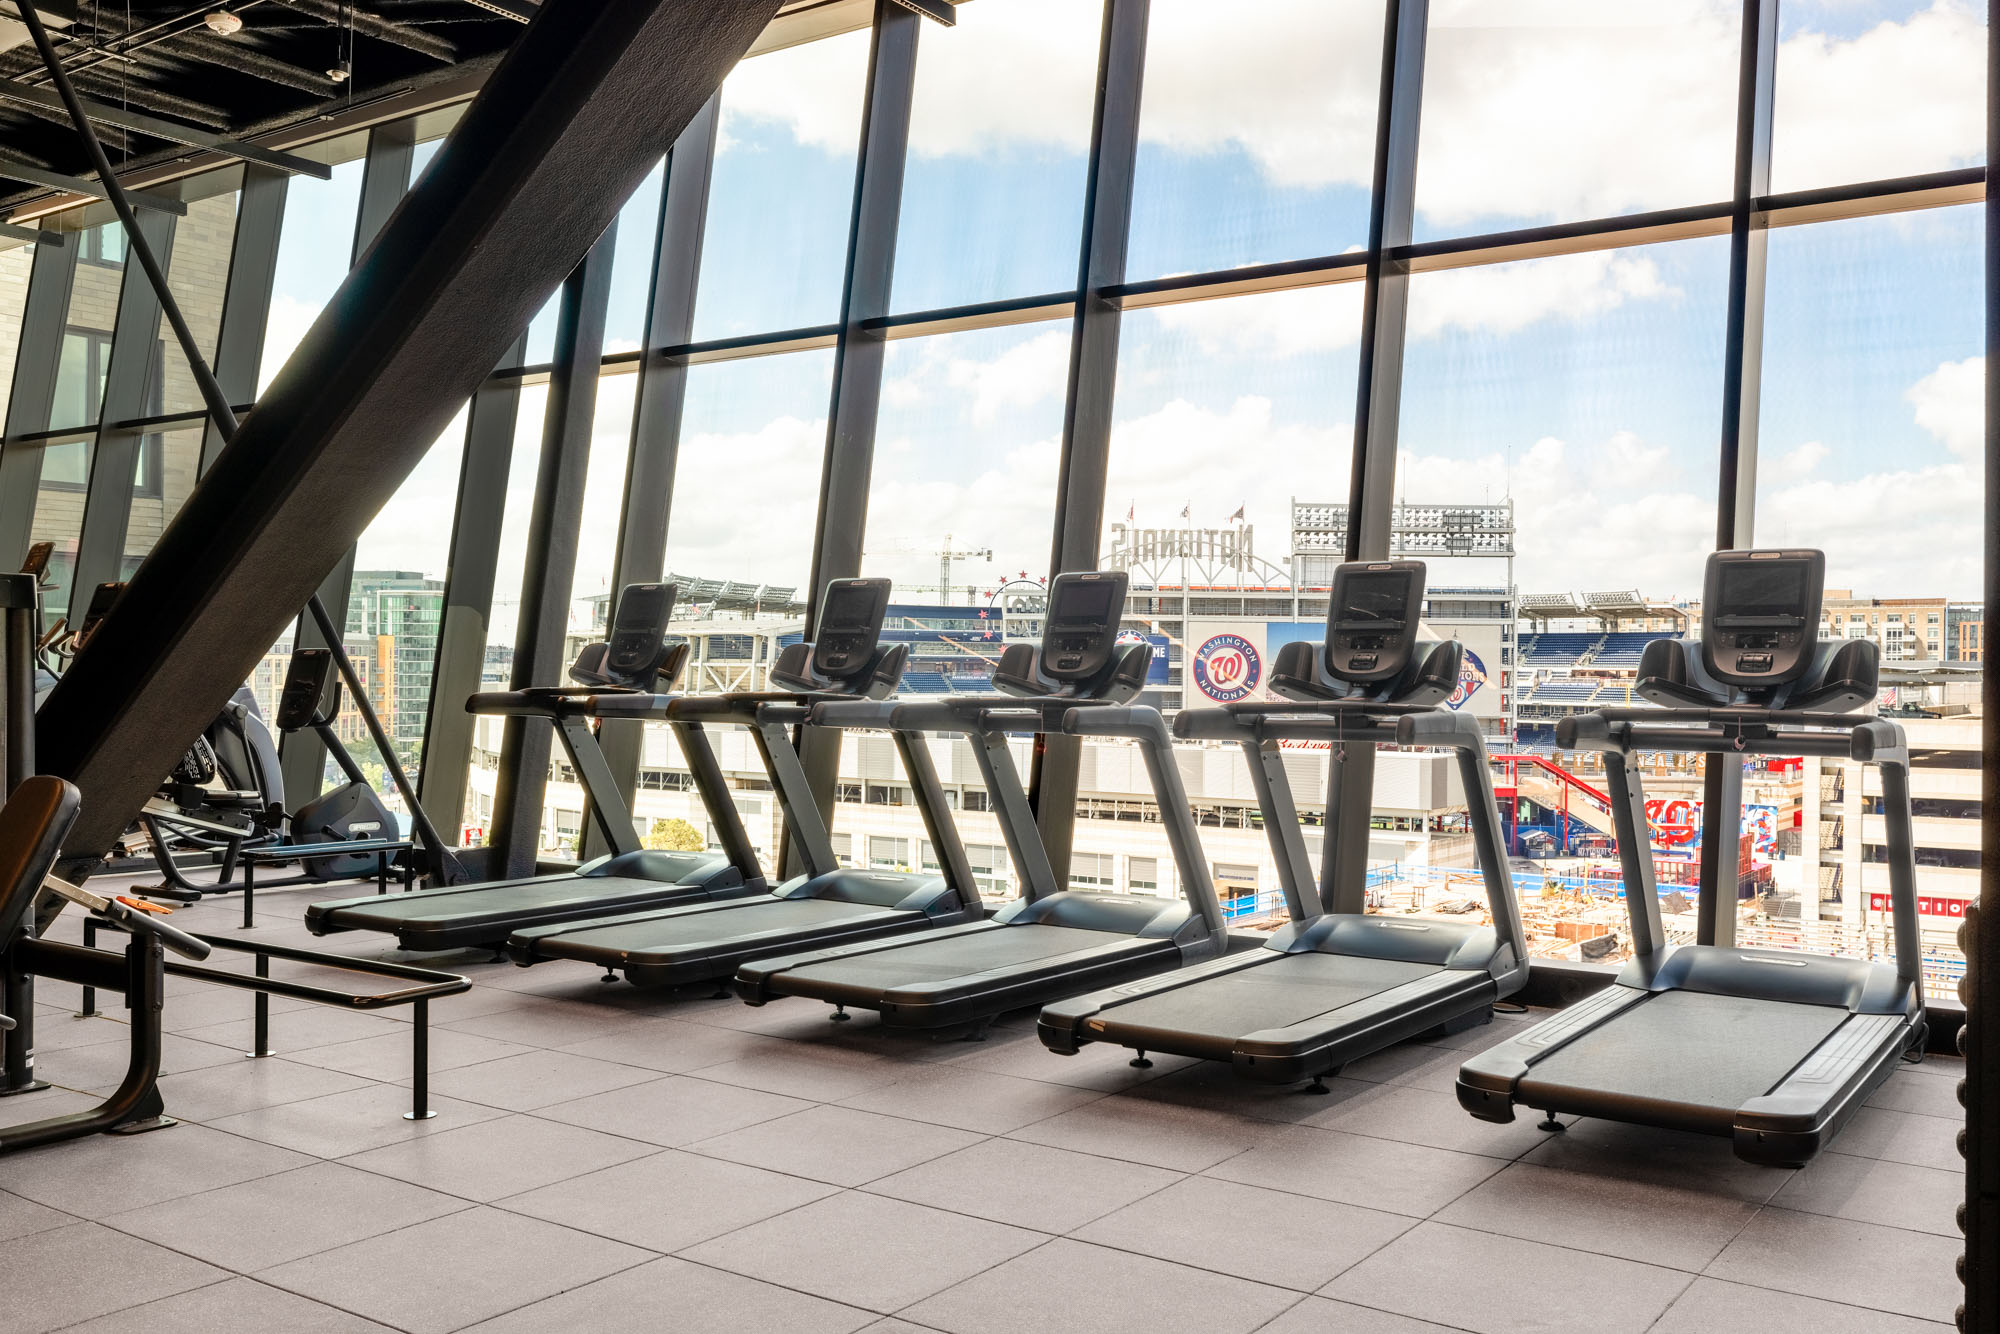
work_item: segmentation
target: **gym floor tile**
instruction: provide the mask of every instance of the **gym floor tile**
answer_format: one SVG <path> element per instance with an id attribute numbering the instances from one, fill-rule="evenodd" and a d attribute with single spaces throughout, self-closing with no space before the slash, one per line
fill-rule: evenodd
<path id="1" fill-rule="evenodd" d="M 424 1137 L 506 1115 L 497 1109 L 430 1097 L 427 1106 L 437 1114 L 431 1119 L 415 1122 L 402 1119 L 411 1108 L 410 1090 L 392 1085 L 371 1083 L 348 1091 L 264 1108 L 219 1119 L 212 1123 L 214 1128 L 324 1158 L 335 1158 Z"/>
<path id="2" fill-rule="evenodd" d="M 122 1082 L 129 1067 L 129 1041 L 121 1037 L 120 1041 L 59 1050 L 37 1050 L 36 1073 L 41 1080 L 66 1088 L 107 1094 Z M 160 1066 L 162 1076 L 243 1061 L 244 1053 L 240 1050 L 169 1033 L 163 1035 Z M 123 1036 L 127 1031 L 123 1025 L 115 1025 Z"/>
<path id="3" fill-rule="evenodd" d="M 283 1331 L 287 1334 L 392 1334 L 385 1326 L 246 1278 L 237 1277 L 108 1315 L 65 1330 L 63 1334 L 214 1334 L 218 1331 Z"/>
<path id="4" fill-rule="evenodd" d="M 1 1179 L 9 1191 L 79 1217 L 96 1219 L 303 1166 L 312 1160 L 300 1154 L 191 1123 L 137 1135 L 112 1138 L 90 1137 L 50 1146 L 7 1160 Z"/>
<path id="5" fill-rule="evenodd" d="M 1665 1184 L 1582 1174 L 1517 1162 L 1475 1187 L 1435 1215 L 1439 1222 L 1694 1272 L 1702 1270 L 1749 1223 L 1758 1205 Z"/>
<path id="6" fill-rule="evenodd" d="M 841 1107 L 823 1105 L 694 1143 L 688 1147 L 701 1154 L 845 1186 L 858 1186 L 979 1142 L 979 1137 L 968 1132 Z"/>
<path id="7" fill-rule="evenodd" d="M 1956 1146 L 1956 1133 L 1964 1124 L 1962 1117 L 1950 1118 L 1915 1114 L 1864 1105 L 1826 1147 L 1847 1154 L 1888 1160 L 1953 1172 L 1963 1171 L 1963 1161 Z"/>
<path id="8" fill-rule="evenodd" d="M 1829 1151 L 1817 1155 L 1806 1167 L 1791 1175 L 1771 1200 L 1772 1205 L 1804 1212 L 1828 1215 L 1957 1238 L 1956 1209 L 1966 1199 L 1963 1174 Z"/>
<path id="9" fill-rule="evenodd" d="M 1696 1280 L 1648 1334 L 1944 1334 L 1951 1326 L 1703 1277 Z"/>
<path id="10" fill-rule="evenodd" d="M 1504 1159 L 1515 1159 L 1537 1146 L 1547 1133 L 1535 1128 L 1539 1117 L 1520 1117 L 1510 1124 L 1497 1124 L 1472 1117 L 1459 1105 L 1454 1094 L 1411 1085 L 1334 1080 L 1334 1092 L 1326 1098 L 1305 1098 L 1300 1101 L 1321 1103 L 1321 1108 L 1301 1120 L 1305 1125 Z"/>
<path id="11" fill-rule="evenodd" d="M 413 1040 L 409 1026 L 398 1025 L 395 1031 L 363 1039 L 297 1051 L 283 1051 L 290 1059 L 374 1080 L 391 1081 L 409 1078 L 413 1072 Z M 432 1074 L 533 1051 L 530 1046 L 462 1033 L 432 1025 L 429 1035 L 428 1054 Z"/>
<path id="12" fill-rule="evenodd" d="M 1103 1094 L 945 1064 L 904 1067 L 895 1081 L 840 1101 L 846 1106 L 989 1134 L 1002 1134 L 1095 1100 Z"/>
<path id="13" fill-rule="evenodd" d="M 586 1329 L 595 1334 L 656 1334 L 665 1329 L 698 1331 L 702 1334 L 765 1334 L 778 1329 L 790 1334 L 849 1334 L 876 1319 L 874 1314 L 731 1273 L 664 1257 L 478 1325 L 466 1334 L 565 1334 Z"/>
<path id="14" fill-rule="evenodd" d="M 762 1036 L 674 1019 L 651 1019 L 608 1035 L 586 1039 L 561 1049 L 574 1054 L 629 1065 L 661 1073 L 683 1073 L 737 1059 L 770 1047 Z"/>
<path id="15" fill-rule="evenodd" d="M 771 1047 L 737 1059 L 702 1068 L 697 1074 L 704 1079 L 830 1103 L 894 1082 L 907 1069 L 874 1054 L 846 1050 L 822 1049 L 806 1044 L 766 1038 Z"/>
<path id="16" fill-rule="evenodd" d="M 1957 1083 L 1962 1071 L 1954 1072 L 1951 1078 L 1942 1078 L 1905 1065 L 1900 1068 L 1871 1095 L 1865 1105 L 1909 1113 L 1915 1113 L 1962 1121 L 1964 1110 L 1958 1100 Z"/>
<path id="17" fill-rule="evenodd" d="M 208 1122 L 249 1111 L 366 1087 L 369 1081 L 337 1071 L 272 1057 L 220 1065 L 162 1077 L 158 1087 L 173 1116 L 183 1119 Z"/>
<path id="18" fill-rule="evenodd" d="M 1136 1069 L 1128 1065 L 1134 1054 L 1125 1048 L 1093 1044 L 1068 1057 L 1050 1051 L 1037 1040 L 1027 1037 L 1000 1044 L 969 1044 L 965 1054 L 949 1058 L 952 1063 L 983 1070 L 1108 1093 L 1130 1089 L 1197 1063 L 1190 1058 L 1154 1054 L 1151 1068 Z"/>
<path id="19" fill-rule="evenodd" d="M 357 1154 L 344 1160 L 348 1165 L 484 1203 L 650 1154 L 653 1149 L 639 1142 L 517 1113 Z"/>
<path id="20" fill-rule="evenodd" d="M 1693 1279 L 1687 1272 L 1428 1222 L 1420 1224 L 1332 1282 L 1322 1295 L 1485 1334 L 1511 1334 L 1529 1320 L 1537 1331 L 1585 1334 L 1638 1334 L 1648 1328 Z"/>
<path id="21" fill-rule="evenodd" d="M 1340 1072 L 1342 1078 L 1366 1082 L 1403 1084 L 1449 1093 L 1455 1090 L 1458 1071 L 1468 1057 L 1467 1051 L 1406 1042 L 1347 1064 Z"/>
<path id="22" fill-rule="evenodd" d="M 7 1334 L 39 1334 L 226 1279 L 229 1275 L 202 1262 L 89 1222 L 19 1237 L 7 1243 L 5 1301 Z M 36 1275 L 37 1282 L 15 1281 L 14 1275 Z"/>
<path id="23" fill-rule="evenodd" d="M 534 1051 L 436 1074 L 430 1083 L 433 1091 L 461 1100 L 514 1111 L 526 1111 L 648 1081 L 655 1076 L 649 1071 L 558 1051 Z"/>
<path id="24" fill-rule="evenodd" d="M 1521 1161 L 1607 1178 L 1647 1182 L 1763 1204 L 1786 1181 L 1786 1171 L 1748 1163 L 1736 1157 L 1729 1139 L 1586 1118 L 1570 1123 L 1564 1132 L 1544 1134 L 1542 1140 L 1521 1157 Z M 1516 1120 L 1538 1121 L 1539 1113 L 1520 1108 Z"/>
<path id="25" fill-rule="evenodd" d="M 170 979 L 170 992 L 162 1017 L 164 1031 L 186 1034 L 193 1030 L 235 1020 L 254 1019 L 254 996 L 248 991 L 208 984 L 172 991 Z M 267 1001 L 274 1031 L 280 1022 L 276 1016 L 314 1007 L 313 1002 L 273 994 Z"/>
<path id="26" fill-rule="evenodd" d="M 501 1199 L 499 1207 L 663 1253 L 674 1252 L 834 1194 L 837 1187 L 739 1164 L 671 1150 Z"/>
<path id="27" fill-rule="evenodd" d="M 1255 1147 L 1208 1170 L 1209 1176 L 1421 1218 L 1451 1202 L 1505 1165 L 1499 1159 L 1302 1126 L 1269 1126 Z"/>
<path id="28" fill-rule="evenodd" d="M 1258 1334 L 1410 1334 L 1458 1334 L 1448 1327 L 1400 1315 L 1318 1297 L 1307 1297 L 1260 1330 Z"/>
<path id="29" fill-rule="evenodd" d="M 270 1016 L 269 1035 L 271 1049 L 282 1054 L 396 1033 L 408 1036 L 408 1029 L 394 1020 L 379 1015 L 316 1005 Z M 250 1051 L 254 1040 L 254 1018 L 246 1013 L 237 1018 L 186 1031 L 184 1036 L 242 1052 Z"/>
<path id="30" fill-rule="evenodd" d="M 1189 1178 L 1073 1232 L 1075 1239 L 1282 1287 L 1314 1291 L 1412 1226 L 1410 1218 L 1206 1177 Z"/>
<path id="31" fill-rule="evenodd" d="M 907 1313 L 910 1319 L 955 1334 L 1008 1334 L 1027 1329 L 1061 1329 L 1067 1334 L 1232 1334 L 1253 1331 L 1298 1301 L 1298 1294 L 1235 1277 L 1184 1268 L 1154 1258 L 1058 1239 L 1030 1254 L 1007 1262 L 914 1305 Z"/>
<path id="32" fill-rule="evenodd" d="M 868 1190 L 899 1199 L 1049 1233 L 1063 1234 L 1174 1184 L 1181 1175 L 1165 1169 L 1019 1142 L 988 1140 L 872 1183 Z"/>
<path id="33" fill-rule="evenodd" d="M 488 1208 L 473 1208 L 263 1271 L 256 1277 L 284 1289 L 414 1334 L 445 1334 L 635 1266 L 651 1257 L 645 1251 L 515 1214 Z"/>
<path id="34" fill-rule="evenodd" d="M 1225 1113 L 1129 1097 L 1104 1098 L 1012 1132 L 1011 1138 L 1188 1172 L 1199 1171 L 1242 1153 L 1273 1128 L 1269 1123 Z"/>
<path id="35" fill-rule="evenodd" d="M 1949 1322 L 1961 1295 L 1953 1264 L 1964 1246 L 1960 1237 L 1945 1237 L 1772 1207 L 1764 1209 L 1704 1272 L 1711 1277 L 1935 1321 Z"/>
<path id="36" fill-rule="evenodd" d="M 462 1019 L 445 1018 L 444 1002 L 440 1002 L 439 1026 L 447 1030 L 507 1042 L 539 1047 L 562 1047 L 605 1036 L 647 1022 L 645 1018 L 614 1008 L 545 999 L 535 1004 Z"/>
<path id="37" fill-rule="evenodd" d="M 122 1044 L 129 1043 L 130 1029 L 126 1023 L 107 1014 L 101 1014 L 86 1018 L 79 1018 L 69 1011 L 42 1012 L 38 1009 L 34 1023 L 35 1051 L 40 1055 L 115 1042 Z M 101 1003 L 112 1003 L 116 998 L 100 996 Z"/>
<path id="38" fill-rule="evenodd" d="M 45 1119 L 93 1110 L 102 1103 L 105 1095 L 78 1092 L 60 1088 L 48 1088 L 28 1094 L 0 1099 L 0 1129 L 10 1128 Z"/>
<path id="39" fill-rule="evenodd" d="M 665 1147 L 678 1147 L 804 1110 L 815 1105 L 803 1100 L 680 1076 L 648 1077 L 646 1082 L 541 1108 L 537 1116 L 611 1133 Z"/>
<path id="40" fill-rule="evenodd" d="M 316 1164 L 109 1217 L 106 1225 L 241 1273 L 249 1273 L 470 1207 L 463 1200 L 333 1163 Z"/>
<path id="41" fill-rule="evenodd" d="M 77 1217 L 7 1192 L 0 1190 L 0 1242 L 59 1227 L 71 1225 L 81 1221 Z"/>
<path id="42" fill-rule="evenodd" d="M 1309 1095 L 1302 1092 L 1303 1083 L 1276 1085 L 1244 1079 L 1229 1064 L 1216 1061 L 1200 1061 L 1128 1089 L 1131 1097 L 1282 1123 L 1303 1122 L 1329 1107 L 1333 1100 L 1352 1096 L 1357 1091 L 1381 1089 L 1382 1085 L 1328 1079 L 1329 1095 Z"/>
<path id="43" fill-rule="evenodd" d="M 683 1256 L 695 1261 L 882 1314 L 894 1312 L 1047 1241 L 1043 1234 L 858 1192 L 845 1192 L 690 1248 Z"/>

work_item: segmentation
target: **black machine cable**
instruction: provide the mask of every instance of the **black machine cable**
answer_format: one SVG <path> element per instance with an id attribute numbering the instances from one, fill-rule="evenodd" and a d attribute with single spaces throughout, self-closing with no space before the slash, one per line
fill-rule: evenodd
<path id="1" fill-rule="evenodd" d="M 237 432 L 239 422 L 185 319 L 157 257 L 138 226 L 131 205 L 65 71 L 43 21 L 32 3 L 17 7 L 123 229 L 131 255 L 137 259 L 155 293 L 219 434 L 227 445 Z M 408 809 L 427 862 L 427 873 L 433 885 L 466 882 L 470 877 L 444 843 L 421 805 L 344 648 L 343 638 L 316 592 L 306 606 L 319 628 L 354 703 Z"/>

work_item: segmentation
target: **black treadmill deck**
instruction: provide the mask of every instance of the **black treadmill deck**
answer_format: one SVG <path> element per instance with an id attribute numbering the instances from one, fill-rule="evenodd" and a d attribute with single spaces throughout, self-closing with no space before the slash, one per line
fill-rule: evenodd
<path id="1" fill-rule="evenodd" d="M 1657 993 L 1533 1063 L 1517 1085 L 1516 1100 L 1529 1106 L 1602 1115 L 1709 1133 L 1728 1134 L 1742 1105 L 1771 1091 L 1851 1015 L 1847 1008 L 1680 990 Z"/>
<path id="2" fill-rule="evenodd" d="M 1107 1008 L 1100 1016 L 1108 1031 L 1131 1027 L 1184 1034 L 1197 1041 L 1221 1045 L 1225 1054 L 1241 1036 L 1303 1023 L 1440 971 L 1435 965 L 1312 952 L 1273 956 L 1257 964 Z"/>
<path id="3" fill-rule="evenodd" d="M 888 991 L 957 979 L 992 969 L 1009 967 L 1135 939 L 1123 933 L 1030 923 L 1016 926 L 1004 926 L 788 969 L 782 976 L 789 982 L 805 983 L 799 994 L 819 994 L 809 989 L 814 982 L 831 983 L 844 988 L 873 988 Z"/>
<path id="4" fill-rule="evenodd" d="M 714 892 L 703 886 L 620 876 L 561 876 L 364 898 L 314 905 L 308 909 L 308 925 L 316 934 L 353 929 L 394 933 L 404 949 L 441 950 L 496 943 L 519 928 L 701 901 L 711 898 Z M 734 885 L 730 892 L 743 892 L 743 886 Z"/>
<path id="5" fill-rule="evenodd" d="M 642 986 L 670 985 L 729 976 L 743 960 L 827 944 L 916 930 L 932 922 L 922 911 L 846 901 L 803 898 L 795 899 L 761 899 L 716 906 L 715 910 L 656 916 L 599 927 L 557 932 L 509 942 L 527 947 L 515 956 L 574 959 L 625 969 L 627 980 Z"/>

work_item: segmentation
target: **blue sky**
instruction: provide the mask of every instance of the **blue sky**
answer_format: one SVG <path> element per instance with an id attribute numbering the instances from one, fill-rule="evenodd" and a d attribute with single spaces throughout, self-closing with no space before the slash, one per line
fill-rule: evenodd
<path id="1" fill-rule="evenodd" d="M 1712 534 L 1727 244 L 1709 238 L 1414 278 L 1398 489 L 1411 500 L 1516 500 L 1523 552 L 1515 577 L 1525 590 L 1638 586 L 1658 596 L 1691 592 Z M 1833 583 L 1880 594 L 1976 594 L 1977 472 L 1966 444 L 1977 409 L 1980 250 L 1974 209 L 1784 228 L 1771 236 L 1759 500 L 1762 537 L 1827 546 Z M 1590 27 L 1557 0 L 1440 0 L 1434 10 L 1419 180 L 1420 238 L 1710 201 L 1727 192 L 1737 7 L 1717 0 L 1593 7 Z M 1206 0 L 1156 0 L 1128 272 L 1135 278 L 1342 252 L 1364 240 L 1380 34 L 1380 7 L 1280 0 L 1224 15 Z M 1133 312 L 1124 320 L 1107 520 L 1220 527 L 1240 505 L 1266 559 L 1284 556 L 1288 500 L 1344 499 L 1351 446 L 1359 288 L 1339 285 Z M 1083 0 L 978 0 L 951 31 L 925 26 L 893 294 L 899 311 L 1066 289 L 1074 280 L 1098 20 Z M 953 576 L 977 584 L 1046 566 L 1069 326 L 1051 322 L 891 344 L 866 563 L 912 588 L 936 584 L 938 546 L 994 550 Z M 836 316 L 867 40 L 857 34 L 748 61 L 728 83 L 696 313 L 697 338 L 826 323 Z M 1983 9 L 1963 0 L 1787 0 L 1774 158 L 1779 189 L 1905 174 L 1980 160 Z M 832 358 L 812 352 L 695 369 L 669 559 L 681 573 L 793 583 L 805 579 Z M 345 167 L 317 207 L 288 212 L 280 301 L 313 310 L 330 289 Z M 621 223 L 611 337 L 638 338 L 657 173 Z M 596 458 L 616 474 L 629 424 L 629 377 L 606 379 Z M 436 497 L 448 480 L 441 454 L 413 483 Z M 740 522 L 750 495 L 770 518 Z"/>

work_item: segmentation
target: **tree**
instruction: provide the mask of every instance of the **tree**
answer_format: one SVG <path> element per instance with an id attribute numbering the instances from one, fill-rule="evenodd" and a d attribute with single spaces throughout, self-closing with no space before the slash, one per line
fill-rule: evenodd
<path id="1" fill-rule="evenodd" d="M 653 819 L 643 843 L 646 849 L 686 852 L 702 851 L 706 841 L 699 830 L 686 820 L 678 818 Z"/>

